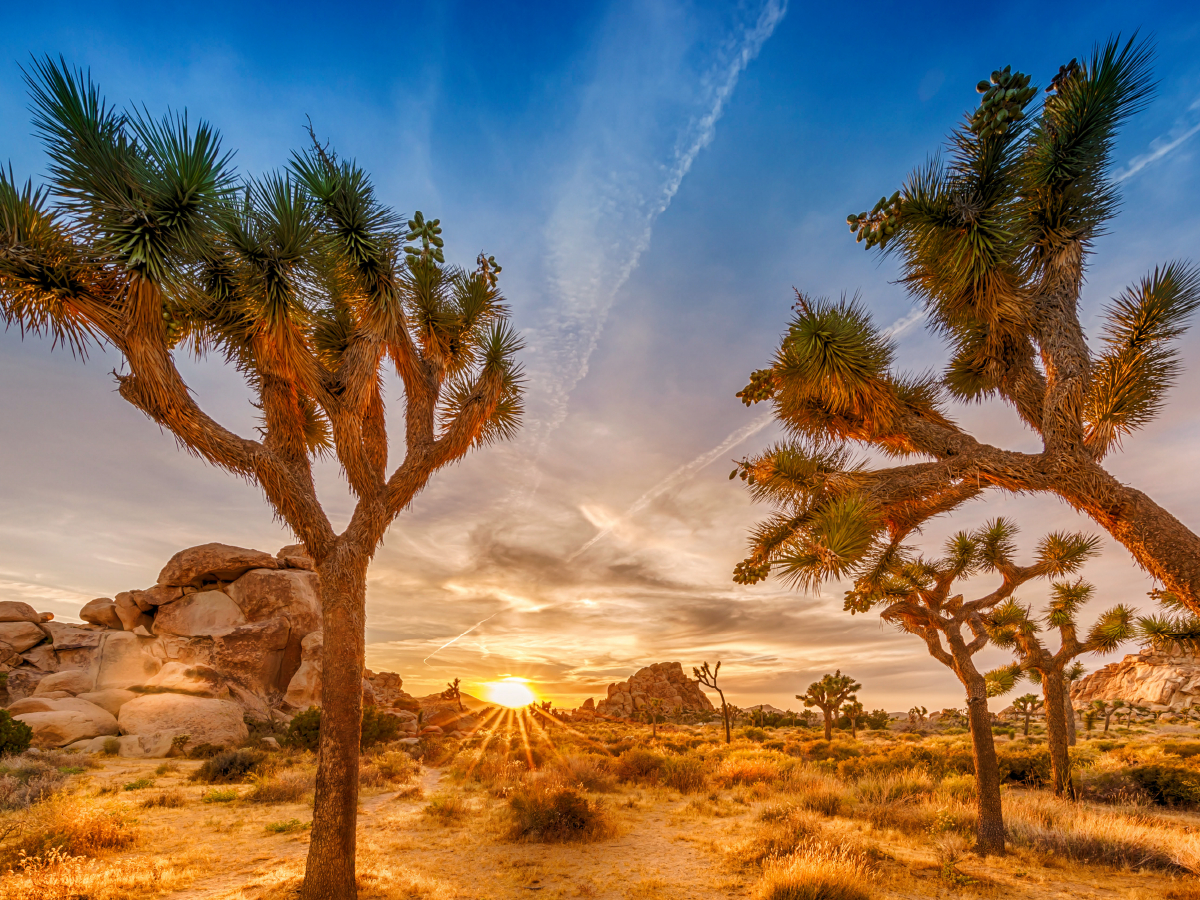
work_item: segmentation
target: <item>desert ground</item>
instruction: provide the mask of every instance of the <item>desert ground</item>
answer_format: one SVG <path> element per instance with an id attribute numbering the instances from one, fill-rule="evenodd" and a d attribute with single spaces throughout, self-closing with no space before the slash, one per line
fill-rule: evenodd
<path id="1" fill-rule="evenodd" d="M 655 738 L 647 725 L 625 723 L 565 724 L 524 712 L 493 715 L 490 725 L 464 741 L 439 738 L 374 747 L 364 754 L 359 826 L 360 897 L 366 900 L 541 897 L 582 898 L 865 898 L 988 897 L 1200 898 L 1200 815 L 1190 807 L 1200 796 L 1200 746 L 1193 729 L 1136 727 L 1084 733 L 1074 751 L 1079 803 L 1066 803 L 1036 786 L 1046 773 L 1044 736 L 999 735 L 1009 846 L 1006 856 L 981 858 L 970 853 L 974 812 L 968 736 L 957 728 L 942 732 L 839 732 L 827 743 L 818 729 L 737 727 L 730 745 L 718 725 L 662 725 Z M 248 748 L 204 759 L 155 760 L 52 751 L 4 759 L 0 843 L 2 900 L 110 900 L 159 897 L 258 900 L 295 896 L 307 847 L 315 757 L 286 747 L 276 751 Z"/>

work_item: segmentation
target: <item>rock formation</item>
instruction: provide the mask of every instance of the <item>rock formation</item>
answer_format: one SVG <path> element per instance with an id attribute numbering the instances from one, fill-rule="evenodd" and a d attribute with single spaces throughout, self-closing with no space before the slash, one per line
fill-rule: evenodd
<path id="1" fill-rule="evenodd" d="M 628 717 L 644 708 L 651 697 L 662 700 L 662 712 L 667 715 L 681 709 L 686 712 L 706 712 L 715 709 L 697 681 L 687 678 L 679 662 L 665 662 L 652 665 L 636 672 L 628 681 L 609 685 L 607 698 L 595 705 L 596 715 Z"/>
<path id="2" fill-rule="evenodd" d="M 1127 655 L 1123 660 L 1108 665 L 1079 679 L 1071 688 L 1071 700 L 1076 709 L 1081 709 L 1095 699 L 1109 700 L 1119 699 L 1157 711 L 1166 710 L 1178 711 L 1200 705 L 1200 658 L 1193 654 L 1145 650 L 1139 653 Z"/>
<path id="3" fill-rule="evenodd" d="M 301 544 L 282 548 L 277 555 L 214 543 L 179 551 L 167 564 L 152 587 L 92 600 L 79 613 L 85 625 L 55 622 L 51 613 L 39 613 L 23 602 L 0 601 L 0 673 L 4 673 L 9 713 L 34 728 L 34 746 L 90 748 L 118 736 L 121 754 L 162 756 L 202 744 L 234 745 L 248 737 L 246 721 L 286 721 L 297 711 L 320 704 L 321 606 L 319 578 Z M 396 674 L 367 672 L 363 699 L 386 707 L 417 708 Z"/>

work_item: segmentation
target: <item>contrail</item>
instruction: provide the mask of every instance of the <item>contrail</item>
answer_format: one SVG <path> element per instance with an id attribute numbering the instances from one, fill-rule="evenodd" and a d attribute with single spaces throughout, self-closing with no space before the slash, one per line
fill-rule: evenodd
<path id="1" fill-rule="evenodd" d="M 774 413 L 767 413 L 730 435 L 719 445 L 680 467 L 645 493 L 636 501 L 612 524 L 604 528 L 566 559 L 571 562 L 600 540 L 612 532 L 617 523 L 634 515 L 646 507 L 652 501 L 710 464 L 729 450 L 764 429 L 774 418 Z"/>
<path id="2" fill-rule="evenodd" d="M 558 300 L 542 327 L 529 332 L 528 339 L 537 356 L 527 363 L 531 382 L 540 386 L 536 412 L 531 408 L 526 427 L 532 441 L 531 464 L 536 468 L 517 503 L 520 508 L 529 502 L 540 478 L 535 465 L 545 451 L 550 436 L 566 418 L 571 393 L 587 374 L 590 361 L 617 293 L 630 277 L 649 245 L 655 221 L 669 206 L 697 157 L 713 141 L 718 123 L 742 74 L 786 14 L 787 0 L 769 0 L 726 41 L 716 60 L 701 76 L 703 105 L 676 134 L 671 158 L 648 169 L 614 167 L 609 161 L 585 157 L 551 219 L 549 264 L 551 287 Z"/>
<path id="3" fill-rule="evenodd" d="M 445 643 L 427 656 L 423 661 L 428 666 L 428 659 L 432 658 L 443 649 L 453 644 L 476 629 L 499 613 L 494 613 L 474 625 L 470 628 Z"/>
<path id="4" fill-rule="evenodd" d="M 1126 180 L 1139 172 L 1147 166 L 1166 156 L 1200 131 L 1200 124 L 1196 124 L 1181 135 L 1168 143 L 1156 148 L 1149 153 L 1134 158 L 1130 163 L 1128 168 L 1115 176 L 1116 181 L 1121 182 Z M 1200 100 L 1196 100 L 1188 109 L 1195 110 L 1200 108 Z M 1161 137 L 1155 140 L 1161 140 Z"/>

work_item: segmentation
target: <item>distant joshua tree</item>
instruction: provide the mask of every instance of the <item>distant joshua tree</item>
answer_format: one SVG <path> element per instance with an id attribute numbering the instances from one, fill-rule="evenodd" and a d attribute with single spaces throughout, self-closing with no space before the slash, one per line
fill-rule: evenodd
<path id="1" fill-rule="evenodd" d="M 1043 689 L 1047 732 L 1054 792 L 1060 796 L 1070 794 L 1068 717 L 1075 718 L 1070 701 L 1067 670 L 1077 657 L 1085 653 L 1108 653 L 1134 634 L 1133 609 L 1119 604 L 1102 613 L 1082 641 L 1077 634 L 1078 611 L 1094 596 L 1094 586 L 1080 578 L 1072 582 L 1057 582 L 1052 585 L 1048 609 L 1036 618 L 1029 609 L 1011 598 L 996 608 L 986 620 L 991 641 L 998 646 L 1015 649 L 1019 657 L 1017 665 L 1024 673 L 1036 673 Z M 1060 639 L 1057 651 L 1049 650 L 1041 635 L 1043 626 L 1058 630 Z"/>
<path id="2" fill-rule="evenodd" d="M 717 683 L 721 663 L 719 660 L 714 668 L 710 668 L 709 664 L 706 660 L 701 668 L 693 668 L 694 677 L 703 685 L 717 691 L 721 699 L 722 709 L 722 717 L 724 725 L 727 744 L 731 743 L 731 733 L 730 708 L 725 699 L 724 693 Z"/>
<path id="3" fill-rule="evenodd" d="M 841 708 L 841 714 L 848 719 L 850 727 L 852 739 L 857 739 L 857 733 L 859 722 L 866 717 L 867 713 L 865 707 L 855 696 L 851 696 L 843 704 Z"/>
<path id="4" fill-rule="evenodd" d="M 661 711 L 663 704 L 663 699 L 656 697 L 647 698 L 646 705 L 643 709 L 643 713 L 646 718 L 652 727 L 652 737 L 657 738 L 657 726 L 662 718 Z"/>
<path id="5" fill-rule="evenodd" d="M 928 710 L 923 706 L 914 706 L 909 709 L 908 714 L 908 719 L 909 723 L 918 727 L 926 723 L 928 714 Z"/>
<path id="6" fill-rule="evenodd" d="M 460 679 L 456 677 L 453 682 L 447 684 L 447 689 L 441 693 L 442 699 L 456 701 L 459 711 L 466 711 L 461 698 Z"/>
<path id="7" fill-rule="evenodd" d="M 1017 713 L 1023 716 L 1024 723 L 1023 732 L 1024 736 L 1029 736 L 1030 730 L 1030 721 L 1032 716 L 1041 704 L 1041 699 L 1038 695 L 1030 693 L 1016 698 L 1013 702 L 1013 706 Z"/>
<path id="8" fill-rule="evenodd" d="M 841 674 L 840 669 L 833 674 L 827 674 L 819 681 L 812 683 L 803 695 L 795 695 L 796 699 L 801 700 L 807 708 L 820 707 L 824 718 L 824 733 L 826 742 L 831 740 L 834 714 L 851 695 L 861 689 L 862 685 L 849 676 Z"/>
<path id="9" fill-rule="evenodd" d="M 1097 699 L 1092 701 L 1090 706 L 1097 716 L 1101 717 L 1104 723 L 1103 732 L 1109 732 L 1111 720 L 1116 713 L 1125 706 L 1125 702 L 1119 699 L 1108 702 L 1101 699 Z"/>

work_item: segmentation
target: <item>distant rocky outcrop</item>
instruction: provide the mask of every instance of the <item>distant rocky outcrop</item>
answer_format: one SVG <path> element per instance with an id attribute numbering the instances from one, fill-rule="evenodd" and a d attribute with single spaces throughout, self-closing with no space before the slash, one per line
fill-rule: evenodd
<path id="1" fill-rule="evenodd" d="M 595 714 L 603 716 L 629 717 L 646 707 L 649 701 L 654 698 L 661 700 L 663 713 L 712 711 L 714 707 L 700 687 L 699 682 L 688 678 L 684 673 L 680 662 L 664 662 L 645 667 L 637 672 L 626 681 L 609 685 L 607 697 L 595 705 Z"/>
<path id="2" fill-rule="evenodd" d="M 1096 699 L 1106 700 L 1118 699 L 1156 711 L 1165 710 L 1177 711 L 1200 705 L 1200 657 L 1179 651 L 1167 652 L 1145 650 L 1139 653 L 1127 655 L 1121 661 L 1113 663 L 1083 677 L 1074 683 L 1071 690 L 1072 703 L 1078 710 Z"/>
<path id="3" fill-rule="evenodd" d="M 289 545 L 275 555 L 212 542 L 178 552 L 163 568 L 154 586 L 89 601 L 79 613 L 85 625 L 55 622 L 53 616 L 16 601 L 0 601 L 0 673 L 4 674 L 9 713 L 32 727 L 35 747 L 88 747 L 119 736 L 121 754 L 158 756 L 187 751 L 191 746 L 236 744 L 248 736 L 246 721 L 287 721 L 296 711 L 320 705 L 321 627 L 320 580 L 302 545 Z M 414 711 L 420 706 L 402 690 L 400 675 L 367 671 L 363 686 L 365 702 Z M 405 731 L 417 731 L 414 712 L 402 715 Z"/>

